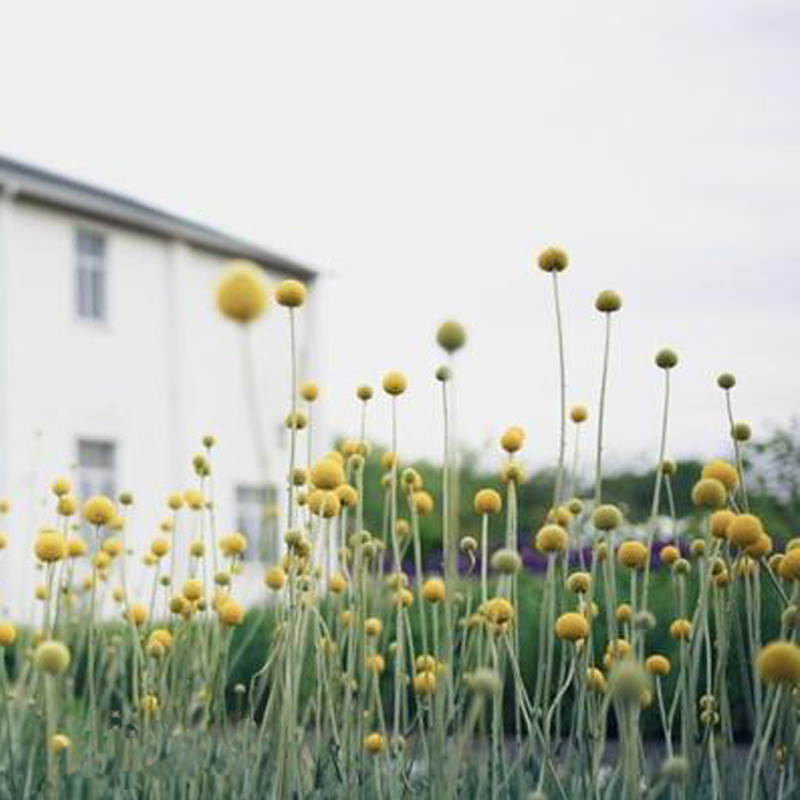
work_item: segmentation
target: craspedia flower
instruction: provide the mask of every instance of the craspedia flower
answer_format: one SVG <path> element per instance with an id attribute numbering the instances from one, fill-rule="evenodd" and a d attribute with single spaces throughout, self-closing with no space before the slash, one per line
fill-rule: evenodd
<path id="1" fill-rule="evenodd" d="M 101 495 L 95 495 L 85 502 L 83 509 L 83 514 L 85 518 L 90 524 L 98 526 L 106 525 L 113 520 L 116 515 L 116 510 L 114 504 L 108 497 Z"/>
<path id="2" fill-rule="evenodd" d="M 574 572 L 567 578 L 566 585 L 568 590 L 576 594 L 585 594 L 588 592 L 591 582 L 591 578 L 589 572 Z"/>
<path id="3" fill-rule="evenodd" d="M 526 436 L 523 427 L 514 425 L 505 431 L 500 440 L 501 447 L 510 454 L 519 451 L 524 445 Z"/>
<path id="4" fill-rule="evenodd" d="M 602 313 L 612 313 L 618 311 L 622 305 L 622 298 L 618 292 L 611 290 L 605 290 L 599 293 L 595 301 L 595 308 Z"/>
<path id="5" fill-rule="evenodd" d="M 17 632 L 15 626 L 9 622 L 0 622 L 0 647 L 7 647 L 13 645 L 17 637 Z"/>
<path id="6" fill-rule="evenodd" d="M 478 491 L 475 496 L 474 503 L 475 512 L 480 515 L 489 514 L 498 514 L 502 507 L 502 500 L 498 492 L 492 489 L 485 488 Z"/>
<path id="7" fill-rule="evenodd" d="M 50 738 L 49 747 L 52 753 L 57 756 L 70 747 L 72 743 L 69 737 L 63 734 L 55 734 Z"/>
<path id="8" fill-rule="evenodd" d="M 287 279 L 279 283 L 275 289 L 275 298 L 277 303 L 282 306 L 289 308 L 296 308 L 302 306 L 306 299 L 307 295 L 307 290 L 304 284 L 299 281 L 292 279 Z"/>
<path id="9" fill-rule="evenodd" d="M 424 600 L 433 603 L 442 602 L 445 598 L 445 582 L 440 578 L 430 578 L 423 583 L 421 593 Z"/>
<path id="10" fill-rule="evenodd" d="M 794 548 L 789 550 L 785 553 L 778 566 L 778 574 L 783 580 L 790 581 L 800 579 L 800 548 Z"/>
<path id="11" fill-rule="evenodd" d="M 69 650 L 66 645 L 59 641 L 53 640 L 45 640 L 38 645 L 34 654 L 34 663 L 37 669 L 52 675 L 58 675 L 64 673 L 69 666 L 71 658 Z"/>
<path id="12" fill-rule="evenodd" d="M 35 540 L 34 549 L 35 554 L 40 561 L 48 563 L 56 562 L 62 559 L 66 556 L 66 541 L 63 535 L 53 530 L 47 530 L 39 534 Z"/>
<path id="13" fill-rule="evenodd" d="M 670 626 L 670 635 L 678 641 L 690 639 L 692 631 L 692 623 L 687 619 L 683 618 L 675 619 Z"/>
<path id="14" fill-rule="evenodd" d="M 559 525 L 555 524 L 547 524 L 538 530 L 535 536 L 535 545 L 536 549 L 548 554 L 556 553 L 565 550 L 567 545 L 568 537 L 567 531 Z"/>
<path id="15" fill-rule="evenodd" d="M 727 529 L 728 539 L 730 543 L 742 549 L 753 545 L 757 542 L 764 531 L 761 521 L 757 516 L 750 514 L 740 514 L 735 516 L 730 522 Z"/>
<path id="16" fill-rule="evenodd" d="M 655 358 L 655 363 L 659 368 L 667 370 L 674 368 L 678 362 L 678 356 L 676 352 L 670 348 L 663 348 L 657 352 Z"/>
<path id="17" fill-rule="evenodd" d="M 196 602 L 203 596 L 204 590 L 202 582 L 196 579 L 188 579 L 184 582 L 183 589 L 183 595 L 189 602 Z"/>
<path id="18" fill-rule="evenodd" d="M 739 442 L 744 442 L 749 441 L 752 436 L 752 429 L 748 422 L 738 421 L 732 425 L 731 432 L 732 438 Z"/>
<path id="19" fill-rule="evenodd" d="M 568 257 L 566 252 L 561 248 L 554 246 L 549 246 L 540 253 L 537 260 L 539 268 L 543 271 L 551 273 L 564 271 L 568 265 Z"/>
<path id="20" fill-rule="evenodd" d="M 605 504 L 597 507 L 592 514 L 592 523 L 596 529 L 604 531 L 611 531 L 616 529 L 622 525 L 623 520 L 623 516 L 621 512 L 615 505 L 609 504 Z"/>
<path id="21" fill-rule="evenodd" d="M 715 459 L 704 466 L 702 472 L 702 478 L 714 478 L 721 482 L 729 492 L 733 491 L 738 484 L 739 479 L 737 471 L 735 467 L 726 461 L 719 459 Z"/>
<path id="22" fill-rule="evenodd" d="M 589 631 L 589 625 L 587 620 L 584 615 L 576 612 L 566 612 L 558 617 L 555 624 L 555 632 L 558 638 L 566 641 L 575 642 L 585 639 L 588 635 Z"/>
<path id="23" fill-rule="evenodd" d="M 318 385 L 313 381 L 304 381 L 300 387 L 300 395 L 303 400 L 309 403 L 316 401 L 318 399 L 319 393 Z"/>
<path id="24" fill-rule="evenodd" d="M 230 319 L 239 323 L 249 323 L 263 314 L 267 307 L 269 298 L 263 271 L 254 263 L 243 260 L 237 260 L 230 263 L 220 277 L 216 291 L 217 307 L 222 314 Z"/>
<path id="25" fill-rule="evenodd" d="M 757 658 L 756 667 L 761 680 L 767 683 L 785 683 L 796 684 L 800 679 L 800 647 L 793 643 L 786 641 L 775 641 L 763 647 Z"/>
<path id="26" fill-rule="evenodd" d="M 724 506 L 727 498 L 727 493 L 724 484 L 715 478 L 703 478 L 694 484 L 691 494 L 692 501 L 695 506 L 713 509 L 718 509 Z"/>
<path id="27" fill-rule="evenodd" d="M 148 617 L 148 610 L 142 603 L 134 603 L 129 606 L 127 614 L 128 620 L 136 626 L 141 627 L 146 621 Z"/>
<path id="28" fill-rule="evenodd" d="M 453 353 L 462 348 L 466 342 L 466 332 L 463 326 L 455 320 L 449 320 L 444 322 L 439 326 L 436 336 L 437 342 L 442 349 L 449 353 Z"/>
<path id="29" fill-rule="evenodd" d="M 383 391 L 391 396 L 398 396 L 404 393 L 407 388 L 407 380 L 404 374 L 398 371 L 390 371 L 383 376 L 382 385 Z"/>
<path id="30" fill-rule="evenodd" d="M 502 548 L 493 553 L 491 560 L 491 565 L 493 570 L 498 573 L 508 575 L 516 574 L 522 567 L 522 561 L 520 555 L 516 550 L 509 548 Z"/>
<path id="31" fill-rule="evenodd" d="M 580 404 L 575 404 L 570 410 L 570 417 L 573 423 L 580 424 L 588 420 L 589 414 L 588 408 L 584 405 Z"/>
<path id="32" fill-rule="evenodd" d="M 648 549 L 643 543 L 635 540 L 629 540 L 622 543 L 618 550 L 618 559 L 623 566 L 633 569 L 640 569 L 644 567 L 647 561 L 648 555 Z"/>
<path id="33" fill-rule="evenodd" d="M 655 654 L 648 657 L 645 661 L 645 669 L 652 674 L 661 677 L 666 677 L 671 672 L 671 665 L 669 659 L 665 656 L 659 654 Z"/>
<path id="34" fill-rule="evenodd" d="M 383 752 L 385 748 L 385 741 L 383 735 L 378 732 L 374 732 L 367 735 L 364 740 L 364 749 L 371 755 L 377 755 Z"/>
<path id="35" fill-rule="evenodd" d="M 315 488 L 330 491 L 335 489 L 345 482 L 345 473 L 341 464 L 335 459 L 329 457 L 325 457 L 316 462 L 312 467 L 310 471 L 310 481 Z"/>
<path id="36" fill-rule="evenodd" d="M 736 381 L 735 377 L 732 373 L 726 372 L 720 374 L 717 379 L 717 383 L 719 387 L 727 391 L 731 389 L 735 386 Z"/>
<path id="37" fill-rule="evenodd" d="M 245 610 L 241 603 L 227 596 L 225 601 L 219 608 L 218 615 L 220 623 L 228 627 L 237 627 L 242 624 L 245 614 Z"/>
<path id="38" fill-rule="evenodd" d="M 711 514 L 709 521 L 711 534 L 716 538 L 723 539 L 727 539 L 729 527 L 736 515 L 728 509 L 721 509 Z"/>

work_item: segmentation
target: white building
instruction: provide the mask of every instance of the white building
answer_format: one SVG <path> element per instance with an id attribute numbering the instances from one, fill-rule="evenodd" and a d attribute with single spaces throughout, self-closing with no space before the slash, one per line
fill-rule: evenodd
<path id="1" fill-rule="evenodd" d="M 80 499 L 98 491 L 112 495 L 130 489 L 136 500 L 126 532 L 127 543 L 142 552 L 166 515 L 165 493 L 197 485 L 190 462 L 208 432 L 218 438 L 213 453 L 214 499 L 220 531 L 242 529 L 254 543 L 266 529 L 265 549 L 277 551 L 277 526 L 264 528 L 264 500 L 285 473 L 287 435 L 282 423 L 290 403 L 287 311 L 274 305 L 249 331 L 257 394 L 269 461 L 266 479 L 260 467 L 246 388 L 245 329 L 219 316 L 213 297 L 222 267 L 233 257 L 247 258 L 261 265 L 272 280 L 295 276 L 310 286 L 310 302 L 299 311 L 300 377 L 315 378 L 310 358 L 314 321 L 314 270 L 212 229 L 128 198 L 0 157 L 0 496 L 11 501 L 11 511 L 0 524 L 10 543 L 0 554 L 0 605 L 5 613 L 24 619 L 36 613 L 32 596 L 36 577 L 31 543 L 40 526 L 54 523 L 54 503 L 48 487 L 56 476 L 71 476 Z"/>

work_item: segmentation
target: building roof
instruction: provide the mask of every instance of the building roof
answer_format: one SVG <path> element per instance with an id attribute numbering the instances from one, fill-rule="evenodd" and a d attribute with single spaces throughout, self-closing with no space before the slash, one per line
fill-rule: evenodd
<path id="1" fill-rule="evenodd" d="M 78 212 L 86 216 L 170 239 L 178 239 L 200 248 L 226 256 L 250 259 L 272 270 L 309 281 L 317 276 L 316 270 L 254 244 L 123 195 L 63 176 L 29 164 L 0 156 L 0 188 L 12 191 L 15 196 L 50 206 Z"/>

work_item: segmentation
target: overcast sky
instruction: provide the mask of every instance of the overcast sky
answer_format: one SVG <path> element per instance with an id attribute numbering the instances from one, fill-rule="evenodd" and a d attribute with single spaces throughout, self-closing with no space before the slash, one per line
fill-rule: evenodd
<path id="1" fill-rule="evenodd" d="M 626 301 L 614 334 L 608 413 L 608 459 L 617 465 L 656 457 L 661 382 L 652 354 L 666 343 L 679 350 L 669 448 L 673 455 L 726 453 L 723 398 L 713 379 L 721 369 L 737 373 L 736 414 L 761 430 L 796 413 L 800 394 L 800 4 L 773 0 L 702 2 L 421 2 L 85 3 L 57 4 L 0 2 L 0 152 L 118 190 L 241 235 L 323 269 L 321 375 L 328 426 L 345 433 L 357 423 L 353 387 L 396 367 L 410 374 L 410 390 L 401 410 L 401 449 L 408 454 L 439 455 L 439 404 L 433 371 L 441 360 L 432 339 L 439 321 L 454 316 L 467 326 L 471 342 L 458 360 L 459 424 L 464 441 L 481 448 L 510 423 L 529 430 L 528 460 L 537 465 L 554 460 L 557 434 L 557 366 L 550 283 L 532 264 L 532 255 L 550 242 L 564 245 L 573 261 L 563 280 L 570 400 L 597 406 L 603 323 L 591 304 L 599 289 L 616 288 Z M 376 405 L 371 426 L 378 438 L 387 438 L 386 402 Z"/>

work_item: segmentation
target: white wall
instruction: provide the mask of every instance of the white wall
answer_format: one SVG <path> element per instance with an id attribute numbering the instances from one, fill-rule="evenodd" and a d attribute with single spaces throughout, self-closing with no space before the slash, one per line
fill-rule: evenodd
<path id="1" fill-rule="evenodd" d="M 5 319 L 5 455 L 0 461 L 0 495 L 10 498 L 13 510 L 4 525 L 11 544 L 0 556 L 0 604 L 5 612 L 24 619 L 41 613 L 32 597 L 37 578 L 33 569 L 32 542 L 38 527 L 54 521 L 53 504 L 48 488 L 54 477 L 71 472 L 78 437 L 109 439 L 118 443 L 118 488 L 133 491 L 136 501 L 126 537 L 139 552 L 146 548 L 165 512 L 166 492 L 195 484 L 190 462 L 204 434 L 213 433 L 219 441 L 214 451 L 214 488 L 221 533 L 233 526 L 235 484 L 258 483 L 261 479 L 245 397 L 241 328 L 218 316 L 213 292 L 225 259 L 175 242 L 90 221 L 59 211 L 16 200 L 4 224 L 5 278 L 0 302 Z M 251 332 L 274 481 L 285 474 L 286 453 L 279 450 L 278 428 L 289 406 L 288 313 L 275 305 Z M 107 235 L 108 322 L 94 323 L 77 319 L 74 309 L 74 234 L 79 224 Z M 299 311 L 299 342 L 304 346 L 310 308 Z"/>

